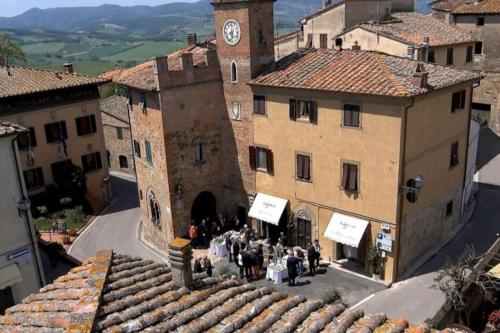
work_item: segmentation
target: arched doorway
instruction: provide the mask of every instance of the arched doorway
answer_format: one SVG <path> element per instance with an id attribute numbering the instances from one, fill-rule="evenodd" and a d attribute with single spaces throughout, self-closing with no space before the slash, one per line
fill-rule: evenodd
<path id="1" fill-rule="evenodd" d="M 196 223 L 200 223 L 202 219 L 209 218 L 213 220 L 217 218 L 216 199 L 214 195 L 211 192 L 205 191 L 199 194 L 193 202 L 191 210 L 191 217 Z"/>

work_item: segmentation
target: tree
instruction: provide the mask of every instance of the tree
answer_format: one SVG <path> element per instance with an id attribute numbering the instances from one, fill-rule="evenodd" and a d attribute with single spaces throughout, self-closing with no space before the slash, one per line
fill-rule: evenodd
<path id="1" fill-rule="evenodd" d="M 6 65 L 9 65 L 9 61 L 17 61 L 25 63 L 27 62 L 26 54 L 22 49 L 20 45 L 14 42 L 7 33 L 0 33 L 0 54 L 5 60 Z"/>
<path id="2" fill-rule="evenodd" d="M 499 282 L 485 271 L 477 269 L 477 263 L 485 256 L 478 256 L 472 246 L 467 246 L 465 251 L 459 256 L 455 262 L 449 259 L 445 263 L 434 279 L 433 289 L 437 289 L 444 293 L 447 302 L 459 316 L 459 320 L 461 324 L 468 322 L 466 314 L 470 307 L 470 301 L 467 296 L 471 286 L 475 286 L 481 293 L 486 300 L 494 302 L 496 297 L 495 293 L 500 287 Z"/>

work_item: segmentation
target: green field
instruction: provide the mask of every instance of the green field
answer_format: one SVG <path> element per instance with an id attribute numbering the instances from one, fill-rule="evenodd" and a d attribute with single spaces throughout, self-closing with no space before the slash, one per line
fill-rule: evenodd
<path id="1" fill-rule="evenodd" d="M 35 54 L 52 53 L 56 53 L 60 51 L 64 46 L 65 48 L 65 43 L 59 42 L 42 42 L 38 43 L 22 45 L 24 50 L 27 54 Z"/>
<path id="2" fill-rule="evenodd" d="M 184 42 L 159 42 L 147 41 L 139 45 L 123 52 L 117 53 L 111 56 L 103 57 L 103 60 L 114 62 L 121 61 L 131 61 L 129 60 L 142 61 L 147 60 L 153 57 L 158 56 L 165 55 L 173 52 L 181 48 L 187 44 Z"/>

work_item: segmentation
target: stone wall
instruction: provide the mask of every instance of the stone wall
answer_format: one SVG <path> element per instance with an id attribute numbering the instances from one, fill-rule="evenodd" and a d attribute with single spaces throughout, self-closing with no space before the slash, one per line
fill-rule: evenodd
<path id="1" fill-rule="evenodd" d="M 109 169 L 115 171 L 123 172 L 131 174 L 135 174 L 134 159 L 132 144 L 132 140 L 131 135 L 130 128 L 122 127 L 123 139 L 118 139 L 117 132 L 117 127 L 109 125 L 103 125 L 103 129 L 106 148 L 108 153 Z M 124 168 L 120 167 L 120 156 L 125 156 L 127 159 L 128 167 Z"/>

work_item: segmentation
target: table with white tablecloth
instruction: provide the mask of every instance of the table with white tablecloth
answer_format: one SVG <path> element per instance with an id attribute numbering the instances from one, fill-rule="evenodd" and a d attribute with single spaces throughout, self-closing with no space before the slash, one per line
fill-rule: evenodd
<path id="1" fill-rule="evenodd" d="M 284 279 L 288 278 L 288 272 L 287 268 L 281 268 L 283 269 L 269 267 L 267 268 L 266 279 L 268 280 L 272 280 L 274 284 L 282 284 Z"/>
<path id="2" fill-rule="evenodd" d="M 223 257 L 227 256 L 227 254 L 226 243 L 224 242 L 221 243 L 211 242 L 209 252 L 219 257 Z"/>

